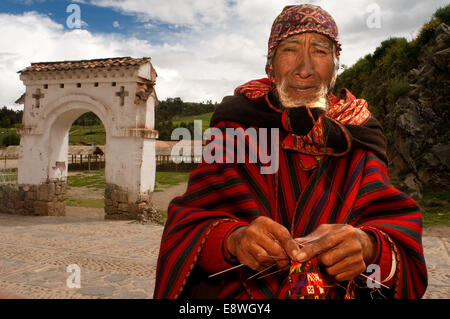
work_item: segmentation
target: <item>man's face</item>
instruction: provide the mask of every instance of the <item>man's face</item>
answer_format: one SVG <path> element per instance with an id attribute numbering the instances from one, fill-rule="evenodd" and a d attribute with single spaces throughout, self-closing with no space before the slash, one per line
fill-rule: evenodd
<path id="1" fill-rule="evenodd" d="M 305 105 L 309 105 L 313 106 L 317 103 L 323 103 L 328 92 L 332 79 L 335 75 L 332 51 L 333 46 L 331 41 L 327 37 L 317 33 L 310 32 L 294 35 L 282 41 L 277 48 L 273 61 L 273 67 L 276 85 L 280 100 L 285 107 L 293 107 Z"/>

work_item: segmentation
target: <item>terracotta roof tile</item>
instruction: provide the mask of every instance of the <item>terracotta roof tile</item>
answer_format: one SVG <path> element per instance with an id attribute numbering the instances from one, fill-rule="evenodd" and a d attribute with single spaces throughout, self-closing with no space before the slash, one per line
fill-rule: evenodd
<path id="1" fill-rule="evenodd" d="M 49 62 L 33 63 L 28 67 L 18 72 L 19 73 L 54 71 L 78 70 L 85 69 L 94 69 L 119 67 L 138 66 L 146 63 L 151 61 L 149 57 L 140 58 L 122 57 L 118 58 L 97 59 L 89 60 L 69 61 Z"/>

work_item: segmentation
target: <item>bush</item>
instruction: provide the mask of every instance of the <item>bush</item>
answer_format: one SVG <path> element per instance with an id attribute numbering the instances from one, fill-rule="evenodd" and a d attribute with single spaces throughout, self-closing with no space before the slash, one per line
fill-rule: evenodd
<path id="1" fill-rule="evenodd" d="M 13 145 L 20 145 L 20 136 L 16 133 L 10 133 L 3 138 L 2 142 L 3 146 L 7 147 Z"/>
<path id="2" fill-rule="evenodd" d="M 450 5 L 446 5 L 448 6 L 439 9 L 435 12 L 434 17 L 441 22 L 446 23 L 444 24 L 450 25 Z"/>
<path id="3" fill-rule="evenodd" d="M 409 86 L 408 82 L 402 79 L 398 79 L 396 78 L 389 81 L 389 85 L 387 87 L 387 91 L 388 97 L 391 103 L 394 103 L 399 98 L 402 96 L 406 95 L 406 94 L 409 90 Z"/>

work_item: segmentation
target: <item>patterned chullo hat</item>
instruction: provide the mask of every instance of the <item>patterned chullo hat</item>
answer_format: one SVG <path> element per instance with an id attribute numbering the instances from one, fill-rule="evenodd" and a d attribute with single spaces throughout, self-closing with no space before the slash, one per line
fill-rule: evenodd
<path id="1" fill-rule="evenodd" d="M 308 32 L 314 32 L 325 35 L 336 44 L 336 54 L 339 55 L 341 48 L 338 38 L 338 29 L 336 23 L 329 13 L 318 6 L 307 4 L 300 5 L 294 5 L 286 6 L 280 14 L 275 20 L 272 26 L 271 32 L 268 44 L 268 57 L 266 67 L 266 72 L 269 78 L 273 78 L 271 61 L 277 47 L 281 41 L 293 35 Z"/>

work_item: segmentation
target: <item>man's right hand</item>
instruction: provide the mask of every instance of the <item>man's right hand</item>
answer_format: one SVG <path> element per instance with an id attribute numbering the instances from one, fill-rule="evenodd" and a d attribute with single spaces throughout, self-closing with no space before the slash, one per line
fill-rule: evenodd
<path id="1" fill-rule="evenodd" d="M 277 262 L 277 267 L 281 269 L 287 267 L 290 263 L 290 259 L 294 260 L 298 260 L 298 255 L 300 252 L 298 245 L 291 236 L 287 228 L 267 217 L 261 216 L 255 219 L 249 226 L 245 226 L 235 229 L 226 239 L 226 247 L 230 253 L 234 256 L 241 262 L 254 270 L 259 271 Z M 277 259 L 263 256 L 266 255 L 276 256 L 281 259 Z"/>

